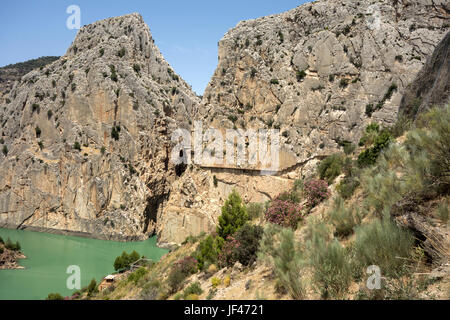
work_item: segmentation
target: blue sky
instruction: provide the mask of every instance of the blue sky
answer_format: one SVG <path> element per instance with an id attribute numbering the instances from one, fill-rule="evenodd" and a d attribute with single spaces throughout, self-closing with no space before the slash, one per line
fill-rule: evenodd
<path id="1" fill-rule="evenodd" d="M 110 1 L 104 0 L 43 0 L 35 1 L 17 0 L 13 1 L 2 1 L 0 15 L 0 42 L 2 46 L 0 52 L 0 66 L 23 61 L 43 56 L 55 55 L 59 56 L 64 54 L 76 35 L 76 30 L 67 30 L 66 21 L 69 16 L 65 11 L 69 5 L 78 5 L 81 9 L 81 26 L 103 19 L 135 12 L 139 12 L 149 26 L 156 43 L 167 60 L 172 66 L 193 88 L 198 94 L 202 94 L 217 65 L 217 43 L 227 31 L 235 26 L 239 21 L 287 11 L 309 1 L 303 0 L 230 0 L 225 1 L 205 0 L 167 0 L 163 1 L 147 0 Z"/>

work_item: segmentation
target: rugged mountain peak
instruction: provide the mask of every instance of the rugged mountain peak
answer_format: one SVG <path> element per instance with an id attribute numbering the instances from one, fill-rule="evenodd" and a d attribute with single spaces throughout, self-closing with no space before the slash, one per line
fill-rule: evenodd
<path id="1" fill-rule="evenodd" d="M 169 160 L 171 145 L 170 137 L 173 130 L 180 127 L 188 128 L 191 116 L 199 101 L 191 89 L 172 69 L 153 42 L 149 29 L 138 13 L 121 17 L 108 19 L 83 27 L 65 55 L 46 67 L 28 73 L 14 87 L 8 95 L 9 102 L 1 106 L 0 114 L 3 155 L 0 173 L 0 225 L 23 228 L 66 230 L 97 237 L 120 239 L 144 238 L 153 233 L 157 215 L 169 190 L 175 171 Z"/>
<path id="2" fill-rule="evenodd" d="M 414 78 L 436 46 L 449 29 L 450 14 L 449 7 L 445 1 L 385 1 L 320 0 L 305 4 L 284 13 L 242 22 L 228 32 L 219 43 L 219 61 L 218 66 L 203 96 L 202 107 L 198 117 L 210 122 L 214 128 L 278 128 L 283 135 L 281 143 L 284 147 L 287 161 L 280 168 L 289 168 L 298 163 L 304 163 L 341 150 L 342 146 L 349 143 L 357 144 L 364 128 L 371 122 L 378 122 L 384 125 L 392 125 L 395 121 L 402 94 L 405 88 Z"/>

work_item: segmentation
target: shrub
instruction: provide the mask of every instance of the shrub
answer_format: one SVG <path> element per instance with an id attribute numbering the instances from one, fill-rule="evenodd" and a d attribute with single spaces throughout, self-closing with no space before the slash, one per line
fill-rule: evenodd
<path id="1" fill-rule="evenodd" d="M 122 254 L 123 255 L 116 257 L 114 264 L 114 269 L 117 271 L 129 268 L 131 264 L 132 264 L 140 259 L 140 255 L 135 251 L 134 250 L 131 254 L 127 254 L 124 250 Z"/>
<path id="2" fill-rule="evenodd" d="M 247 204 L 246 208 L 249 219 L 252 220 L 260 218 L 262 216 L 264 208 L 263 204 L 259 203 L 251 203 Z"/>
<path id="3" fill-rule="evenodd" d="M 386 148 L 390 143 L 393 139 L 392 135 L 386 130 L 382 130 L 375 140 L 373 147 L 367 149 L 361 153 L 358 157 L 358 165 L 361 167 L 365 167 L 373 165 L 376 161 L 382 150 Z"/>
<path id="4" fill-rule="evenodd" d="M 342 155 L 336 154 L 332 154 L 334 155 L 329 156 L 320 162 L 318 169 L 320 179 L 325 180 L 330 184 L 334 181 L 334 179 L 340 175 L 342 171 L 343 162 L 343 158 Z"/>
<path id="5" fill-rule="evenodd" d="M 14 243 L 15 242 L 12 242 L 10 238 L 8 238 L 5 244 L 5 247 L 10 250 L 16 251 L 20 251 L 21 250 L 21 246 L 19 242 L 18 241 Z"/>
<path id="6" fill-rule="evenodd" d="M 330 193 L 328 189 L 328 185 L 326 181 L 322 180 L 311 180 L 305 184 L 305 187 L 304 192 L 307 199 L 307 203 L 308 207 L 312 208 L 330 196 Z"/>
<path id="7" fill-rule="evenodd" d="M 73 148 L 74 149 L 80 151 L 81 151 L 81 146 L 79 142 L 77 141 L 75 141 Z"/>
<path id="8" fill-rule="evenodd" d="M 214 188 L 215 186 L 217 189 L 218 184 L 218 180 L 216 176 L 214 174 L 213 179 Z"/>
<path id="9" fill-rule="evenodd" d="M 271 79 L 270 83 L 273 84 L 278 85 L 276 84 L 280 84 L 279 83 L 278 79 Z"/>
<path id="10" fill-rule="evenodd" d="M 336 188 L 337 191 L 341 197 L 345 199 L 349 199 L 354 193 L 354 192 L 360 184 L 358 180 L 354 177 L 348 177 L 346 176 L 339 184 Z"/>
<path id="11" fill-rule="evenodd" d="M 125 48 L 122 47 L 119 51 L 118 50 L 117 56 L 121 58 L 125 56 L 126 52 Z"/>
<path id="12" fill-rule="evenodd" d="M 92 279 L 88 286 L 87 291 L 89 296 L 90 296 L 95 293 L 99 291 L 98 290 L 97 284 L 95 279 Z"/>
<path id="13" fill-rule="evenodd" d="M 233 266 L 238 260 L 242 265 L 247 266 L 253 264 L 256 258 L 259 245 L 263 232 L 263 227 L 246 224 L 236 232 L 234 236 L 229 236 L 224 244 L 218 258 L 220 267 Z"/>
<path id="14" fill-rule="evenodd" d="M 111 136 L 115 141 L 119 140 L 120 136 L 119 137 L 120 130 L 121 132 L 120 126 L 113 126 L 111 132 Z"/>
<path id="15" fill-rule="evenodd" d="M 287 227 L 291 228 L 295 230 L 299 221 L 302 217 L 302 207 L 295 203 L 278 198 L 271 203 L 265 214 L 265 219 L 269 222 L 283 227 Z"/>
<path id="16" fill-rule="evenodd" d="M 371 265 L 376 265 L 380 267 L 383 275 L 393 276 L 402 271 L 402 267 L 406 264 L 407 259 L 411 254 L 414 242 L 414 238 L 410 232 L 399 227 L 387 216 L 382 219 L 377 219 L 370 223 L 356 228 L 356 239 L 354 246 L 356 259 L 360 262 L 362 267 L 367 267 Z"/>
<path id="17" fill-rule="evenodd" d="M 136 285 L 141 278 L 145 276 L 148 272 L 148 271 L 145 267 L 141 267 L 129 275 L 128 280 L 128 281 L 132 282 Z"/>
<path id="18" fill-rule="evenodd" d="M 310 256 L 309 257 L 309 264 L 311 265 L 313 272 L 313 280 L 317 289 L 321 294 L 323 298 L 342 298 L 346 292 L 351 282 L 352 277 L 350 265 L 344 248 L 335 240 L 328 243 L 325 239 L 318 234 L 315 234 L 308 244 Z"/>
<path id="19" fill-rule="evenodd" d="M 8 152 L 8 149 L 6 145 L 3 145 L 2 152 L 4 155 L 5 156 L 7 156 Z"/>
<path id="20" fill-rule="evenodd" d="M 263 236 L 261 242 L 258 257 L 272 268 L 277 280 L 277 285 L 286 290 L 293 299 L 300 299 L 304 298 L 306 291 L 304 280 L 304 271 L 305 261 L 303 257 L 303 253 L 294 241 L 294 232 L 290 229 L 282 229 L 281 227 L 271 224 L 265 227 Z"/>
<path id="21" fill-rule="evenodd" d="M 242 200 L 240 196 L 234 189 L 226 201 L 222 209 L 222 213 L 219 219 L 219 223 L 217 227 L 217 233 L 221 238 L 226 239 L 228 236 L 233 234 L 248 221 L 248 215 L 246 211 L 246 207 L 242 204 Z"/>
<path id="22" fill-rule="evenodd" d="M 48 110 L 47 115 L 48 119 L 52 119 L 51 118 L 53 114 L 52 110 Z"/>
<path id="23" fill-rule="evenodd" d="M 447 224 L 449 217 L 449 205 L 448 201 L 444 200 L 444 201 L 440 203 L 436 211 L 436 216 L 443 222 L 441 223 Z"/>
<path id="24" fill-rule="evenodd" d="M 222 282 L 221 279 L 217 278 L 218 277 L 214 277 L 211 279 L 211 283 L 213 287 L 213 288 L 217 288 Z"/>
<path id="25" fill-rule="evenodd" d="M 47 296 L 46 300 L 64 300 L 64 298 L 61 294 L 57 293 L 51 293 Z"/>
<path id="26" fill-rule="evenodd" d="M 42 132 L 40 128 L 38 127 L 40 126 L 36 126 L 35 129 L 36 137 L 39 138 Z"/>
<path id="27" fill-rule="evenodd" d="M 2 237 L 0 235 L 0 244 L 4 244 L 4 241 Z"/>
<path id="28" fill-rule="evenodd" d="M 218 239 L 218 237 L 214 238 L 210 235 L 200 242 L 198 246 L 194 255 L 198 263 L 198 269 L 202 270 L 206 269 L 209 265 L 217 263 L 218 254 L 221 252 L 219 248 L 223 245 L 224 239 Z"/>
<path id="29" fill-rule="evenodd" d="M 198 296 L 202 294 L 203 292 L 199 282 L 194 282 L 184 290 L 183 295 L 186 300 L 190 300 L 194 300 L 194 299 L 192 299 L 192 295 L 197 295 L 197 299 L 195 299 L 196 300 L 198 300 Z M 191 296 L 191 299 L 189 299 L 189 296 Z"/>
<path id="30" fill-rule="evenodd" d="M 349 235 L 353 232 L 354 227 L 360 224 L 361 220 L 360 214 L 352 208 L 347 208 L 342 198 L 339 197 L 335 199 L 333 208 L 328 212 L 328 215 L 331 223 L 335 228 L 335 235 L 338 236 L 345 237 Z"/>
<path id="31" fill-rule="evenodd" d="M 306 76 L 306 72 L 303 70 L 299 71 L 297 71 L 296 77 L 298 82 L 301 82 Z"/>

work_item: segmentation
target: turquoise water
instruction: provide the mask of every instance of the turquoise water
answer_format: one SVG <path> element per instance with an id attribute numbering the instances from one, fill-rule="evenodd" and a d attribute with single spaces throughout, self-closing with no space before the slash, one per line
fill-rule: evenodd
<path id="1" fill-rule="evenodd" d="M 169 251 L 156 247 L 156 237 L 140 242 L 120 242 L 99 240 L 72 236 L 67 236 L 27 231 L 4 229 L 0 228 L 0 235 L 5 241 L 8 237 L 13 241 L 19 241 L 23 252 L 27 258 L 20 260 L 19 264 L 26 268 L 22 270 L 0 270 L 0 300 L 10 299 L 15 300 L 21 299 L 34 300 L 45 299 L 49 293 L 59 293 L 64 296 L 68 296 L 75 291 L 67 289 L 66 284 L 67 278 L 72 275 L 66 273 L 68 267 L 72 265 L 80 266 L 81 273 L 81 287 L 87 286 L 93 277 L 98 282 L 105 276 L 114 272 L 113 264 L 116 257 L 124 251 L 129 253 L 134 250 L 150 259 L 157 261 Z"/>

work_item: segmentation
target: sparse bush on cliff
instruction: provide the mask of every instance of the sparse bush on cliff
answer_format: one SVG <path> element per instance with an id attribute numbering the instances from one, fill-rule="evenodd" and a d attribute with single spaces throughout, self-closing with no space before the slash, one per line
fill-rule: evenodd
<path id="1" fill-rule="evenodd" d="M 92 279 L 88 286 L 87 290 L 88 294 L 88 296 L 94 295 L 93 294 L 98 292 L 98 288 L 97 283 L 95 279 Z"/>
<path id="2" fill-rule="evenodd" d="M 320 179 L 326 180 L 329 184 L 333 183 L 334 179 L 340 175 L 342 171 L 343 163 L 343 156 L 340 154 L 334 154 L 330 156 L 329 156 L 320 162 L 318 169 Z"/>
<path id="3" fill-rule="evenodd" d="M 15 243 L 9 238 L 8 238 L 5 244 L 5 247 L 10 250 L 16 251 L 20 251 L 21 250 L 21 246 L 19 242 L 17 240 Z"/>
<path id="4" fill-rule="evenodd" d="M 222 238 L 217 237 L 213 238 L 214 237 L 210 235 L 200 242 L 198 246 L 194 255 L 198 263 L 198 269 L 203 270 L 210 266 L 209 265 L 217 263 L 218 255 L 220 252 L 220 247 L 223 245 L 224 241 Z"/>
<path id="5" fill-rule="evenodd" d="M 393 139 L 392 135 L 386 130 L 382 130 L 378 135 L 375 140 L 372 147 L 369 148 L 362 152 L 358 157 L 358 165 L 361 167 L 365 167 L 373 165 L 382 151 L 384 149 L 390 144 Z"/>
<path id="6" fill-rule="evenodd" d="M 203 292 L 199 282 L 194 282 L 188 286 L 183 292 L 183 298 L 186 300 L 198 300 L 198 296 L 202 294 Z"/>
<path id="7" fill-rule="evenodd" d="M 329 197 L 330 196 L 330 192 L 328 189 L 328 185 L 326 181 L 322 180 L 313 180 L 309 181 L 305 184 L 304 193 L 307 199 L 307 206 L 311 208 L 315 207 L 318 204 Z"/>

